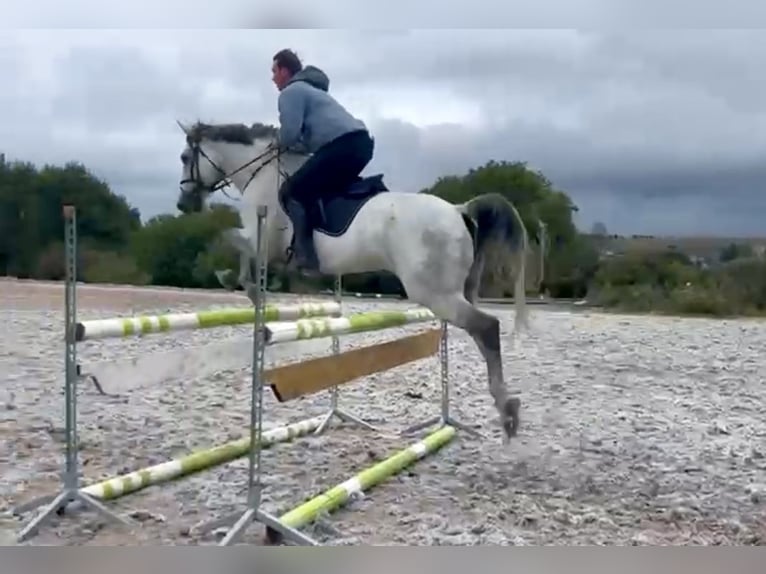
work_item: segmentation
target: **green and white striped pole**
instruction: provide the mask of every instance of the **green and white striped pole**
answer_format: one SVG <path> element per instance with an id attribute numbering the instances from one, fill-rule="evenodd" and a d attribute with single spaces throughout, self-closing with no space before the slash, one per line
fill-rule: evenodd
<path id="1" fill-rule="evenodd" d="M 81 488 L 80 491 L 100 500 L 112 500 L 136 492 L 145 488 L 167 482 L 227 463 L 247 455 L 250 450 L 250 437 L 243 438 L 208 449 L 202 450 L 120 476 L 115 477 Z M 262 435 L 261 446 L 267 448 L 278 443 L 287 442 L 315 431 L 323 421 L 323 415 L 264 431 Z M 50 496 L 38 498 L 16 508 L 15 513 L 26 512 L 46 503 L 54 497 Z"/>
<path id="2" fill-rule="evenodd" d="M 379 330 L 416 323 L 431 321 L 438 318 L 429 310 L 424 308 L 401 311 L 394 310 L 382 311 L 363 312 L 340 317 L 325 317 L 313 319 L 302 319 L 292 322 L 270 324 L 266 325 L 266 340 L 269 345 L 280 343 L 319 338 L 329 337 L 333 335 L 355 333 Z"/>
<path id="3" fill-rule="evenodd" d="M 329 513 L 345 504 L 355 495 L 373 487 L 399 472 L 411 464 L 436 451 L 453 439 L 456 433 L 455 427 L 445 426 L 421 440 L 398 452 L 392 456 L 362 471 L 354 476 L 282 515 L 279 519 L 285 525 L 298 529 L 312 522 L 322 513 Z"/>
<path id="4" fill-rule="evenodd" d="M 148 487 L 230 462 L 249 453 L 250 441 L 249 436 L 212 448 L 198 451 L 185 456 L 85 487 L 84 492 L 99 499 L 110 500 Z M 280 442 L 286 442 L 313 432 L 322 421 L 322 417 L 316 417 L 262 432 L 261 448 L 266 448 Z"/>
<path id="5" fill-rule="evenodd" d="M 224 326 L 233 326 L 253 323 L 255 315 L 253 307 L 209 309 L 199 312 L 179 313 L 89 320 L 78 322 L 75 329 L 75 337 L 78 342 L 88 340 L 112 338 L 123 338 L 165 332 L 202 329 Z M 335 301 L 281 305 L 267 305 L 264 310 L 264 320 L 268 322 L 277 321 L 291 321 L 313 317 L 321 317 L 341 314 L 341 306 Z"/>

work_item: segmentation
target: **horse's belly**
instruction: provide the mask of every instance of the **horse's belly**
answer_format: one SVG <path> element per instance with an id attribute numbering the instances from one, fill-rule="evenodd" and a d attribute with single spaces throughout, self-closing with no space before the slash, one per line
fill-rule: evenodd
<path id="1" fill-rule="evenodd" d="M 340 236 L 331 236 L 320 233 L 314 234 L 317 253 L 322 263 L 323 271 L 330 273 L 351 273 L 384 270 L 389 266 L 385 233 L 386 224 L 395 210 L 396 204 L 384 193 L 369 200 L 356 215 L 346 231 Z"/>

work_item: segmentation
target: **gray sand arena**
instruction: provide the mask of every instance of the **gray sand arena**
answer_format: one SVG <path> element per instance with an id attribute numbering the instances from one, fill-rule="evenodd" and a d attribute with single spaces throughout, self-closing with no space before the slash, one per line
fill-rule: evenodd
<path id="1" fill-rule="evenodd" d="M 584 311 L 555 311 L 532 307 L 533 332 L 519 348 L 504 346 L 507 379 L 522 390 L 523 418 L 519 438 L 504 450 L 487 390 L 483 363 L 471 339 L 453 329 L 451 351 L 454 414 L 490 435 L 483 443 L 464 435 L 334 515 L 313 533 L 325 544 L 427 545 L 526 544 L 764 544 L 766 537 L 766 372 L 763 361 L 765 322 L 617 316 Z M 62 452 L 63 287 L 52 284 L 0 280 L 0 438 L 0 510 L 57 488 Z M 86 483 L 129 471 L 243 435 L 249 415 L 249 367 L 204 379 L 169 380 L 162 386 L 130 390 L 117 397 L 99 396 L 90 384 L 80 390 L 80 427 Z M 246 458 L 189 478 L 145 490 L 107 504 L 143 522 L 141 531 L 129 533 L 89 512 L 47 524 L 31 544 L 215 544 L 216 534 L 199 539 L 189 534 L 190 526 L 240 509 L 245 499 Z M 273 448 L 264 455 L 267 476 L 266 509 L 279 514 L 408 443 L 336 425 L 329 433 Z M 438 410 L 438 359 L 433 358 L 349 385 L 342 393 L 342 406 L 370 421 L 395 431 Z M 242 296 L 173 290 L 80 287 L 79 319 L 186 310 L 248 302 Z M 229 337 L 250 337 L 249 326 L 148 337 L 144 339 L 96 341 L 78 347 L 85 367 L 89 359 L 122 358 L 184 346 L 192 347 Z M 326 412 L 328 398 L 325 393 L 280 406 L 267 391 L 267 424 L 273 426 Z M 343 338 L 343 348 L 381 341 L 424 328 L 417 326 Z M 404 305 L 400 302 L 345 300 L 344 312 Z M 0 537 L 6 542 L 22 523 L 0 517 Z M 496 306 L 507 342 L 513 319 L 513 311 Z M 262 527 L 249 528 L 244 543 L 261 544 Z"/>

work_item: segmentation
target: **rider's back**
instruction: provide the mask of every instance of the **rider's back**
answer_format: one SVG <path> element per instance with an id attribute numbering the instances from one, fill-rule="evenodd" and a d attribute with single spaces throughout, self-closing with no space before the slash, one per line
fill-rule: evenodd
<path id="1" fill-rule="evenodd" d="M 351 114 L 328 93 L 329 81 L 326 75 L 315 66 L 306 66 L 303 70 L 297 73 L 280 93 L 278 104 L 281 125 L 280 136 L 280 144 L 291 147 L 300 141 L 307 151 L 312 153 L 324 145 L 349 132 L 366 129 L 365 124 Z"/>

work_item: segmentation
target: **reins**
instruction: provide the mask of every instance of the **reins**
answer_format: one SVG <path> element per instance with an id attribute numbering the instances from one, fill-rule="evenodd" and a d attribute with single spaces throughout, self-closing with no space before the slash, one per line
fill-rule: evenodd
<path id="1" fill-rule="evenodd" d="M 190 178 L 184 179 L 180 181 L 180 185 L 187 183 L 192 183 L 199 188 L 204 186 L 200 175 L 199 156 L 203 156 L 223 177 L 218 183 L 212 186 L 207 186 L 211 194 L 220 189 L 225 195 L 234 201 L 239 201 L 239 198 L 232 198 L 224 189 L 232 184 L 230 178 L 240 172 L 262 159 L 270 154 L 276 153 L 258 166 L 253 172 L 242 189 L 246 189 L 247 187 L 261 170 L 275 160 L 279 160 L 281 153 L 278 144 L 273 143 L 268 146 L 265 151 L 245 163 L 228 174 L 209 157 L 202 148 L 200 141 L 190 142 L 190 147 L 193 155 L 191 161 Z M 279 173 L 282 177 L 287 178 L 287 174 L 280 168 Z"/>

